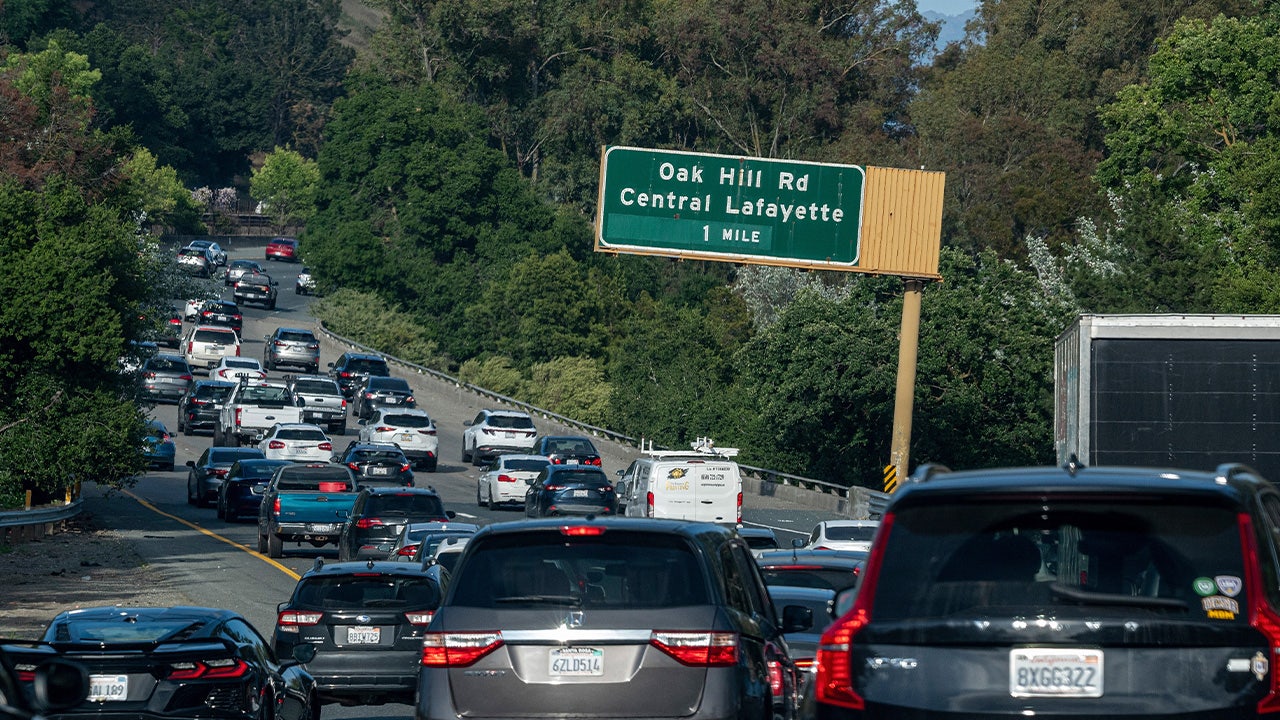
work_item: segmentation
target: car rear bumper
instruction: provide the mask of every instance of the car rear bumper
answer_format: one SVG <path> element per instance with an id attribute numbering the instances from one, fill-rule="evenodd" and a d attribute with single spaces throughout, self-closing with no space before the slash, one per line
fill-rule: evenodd
<path id="1" fill-rule="evenodd" d="M 317 683 L 317 690 L 323 700 L 341 702 L 346 698 L 367 698 L 377 702 L 411 702 L 416 688 L 421 651 L 416 649 L 403 651 L 379 649 L 375 651 L 321 651 L 307 667 Z"/>
<path id="2" fill-rule="evenodd" d="M 474 453 L 478 456 L 484 459 L 491 459 L 503 454 L 514 453 L 528 453 L 532 451 L 533 443 L 522 445 L 504 445 L 490 444 L 480 445 L 475 448 Z"/>

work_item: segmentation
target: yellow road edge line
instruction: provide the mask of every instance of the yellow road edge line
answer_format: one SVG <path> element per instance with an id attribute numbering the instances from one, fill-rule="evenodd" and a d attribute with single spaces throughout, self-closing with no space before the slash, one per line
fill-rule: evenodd
<path id="1" fill-rule="evenodd" d="M 129 496 L 148 509 L 160 515 L 178 522 L 210 537 L 230 545 L 271 565 L 296 581 L 302 578 L 299 574 L 271 558 L 248 547 L 187 520 L 159 509 L 155 505 L 126 489 L 122 489 L 123 494 Z"/>

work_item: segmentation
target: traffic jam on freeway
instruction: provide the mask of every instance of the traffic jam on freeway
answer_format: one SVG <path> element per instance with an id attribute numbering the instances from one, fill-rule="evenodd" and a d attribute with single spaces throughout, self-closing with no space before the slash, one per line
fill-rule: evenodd
<path id="1" fill-rule="evenodd" d="M 305 315 L 313 285 L 277 295 L 301 276 L 292 256 L 183 251 L 181 256 L 218 296 L 186 304 L 172 346 L 149 348 L 133 369 L 152 401 L 151 470 L 137 489 L 172 518 L 227 540 L 217 550 L 254 569 L 237 602 L 167 607 L 84 607 L 53 616 L 40 639 L 3 641 L 0 702 L 18 716 L 318 718 L 333 717 L 495 718 L 500 717 L 841 718 L 908 717 L 1251 717 L 1280 711 L 1280 685 L 1273 667 L 1279 642 L 1280 493 L 1250 468 L 1235 464 L 1199 472 L 1082 465 L 1074 456 L 1060 467 L 952 471 L 940 465 L 922 465 L 892 497 L 882 518 L 804 512 L 745 492 L 736 450 L 702 437 L 685 449 L 634 451 L 483 398 L 435 392 L 427 379 L 372 351 L 337 347 Z M 241 309 L 227 262 L 263 296 L 254 309 Z"/>

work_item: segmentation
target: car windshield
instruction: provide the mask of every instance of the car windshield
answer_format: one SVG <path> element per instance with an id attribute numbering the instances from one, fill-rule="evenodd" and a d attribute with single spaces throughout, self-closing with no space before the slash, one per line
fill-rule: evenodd
<path id="1" fill-rule="evenodd" d="M 189 366 L 185 361 L 177 358 L 161 357 L 152 357 L 147 360 L 145 366 L 149 371 L 164 372 L 176 372 L 189 373 Z"/>
<path id="2" fill-rule="evenodd" d="M 534 428 L 532 419 L 527 416 L 493 415 L 488 418 L 487 424 L 492 427 L 516 429 L 530 429 Z"/>
<path id="3" fill-rule="evenodd" d="M 233 345 L 237 343 L 237 337 L 235 333 L 231 331 L 223 331 L 207 329 L 197 329 L 192 337 L 195 342 L 210 343 L 229 345 Z"/>
<path id="4" fill-rule="evenodd" d="M 876 581 L 874 604 L 877 622 L 911 618 L 970 617 L 989 613 L 993 606 L 1031 607 L 1061 617 L 1147 613 L 1221 625 L 1248 623 L 1248 611 L 1241 612 L 1240 602 L 1247 594 L 1240 530 L 1234 508 L 1207 506 L 1197 498 L 1171 497 L 1159 500 L 1146 497 L 1130 502 L 1120 496 L 1099 504 L 1094 498 L 1049 497 L 948 503 L 944 506 L 908 507 L 897 512 L 884 549 L 885 557 L 913 558 L 911 562 L 884 564 Z"/>
<path id="5" fill-rule="evenodd" d="M 359 576 L 340 575 L 315 577 L 304 580 L 297 591 L 296 604 L 300 607 L 330 610 L 348 610 L 360 608 L 396 608 L 433 609 L 439 605 L 440 599 L 438 587 L 427 577 L 370 574 Z"/>
<path id="6" fill-rule="evenodd" d="M 365 514 L 371 516 L 394 515 L 414 516 L 445 517 L 445 511 L 442 503 L 438 496 L 418 493 L 398 493 L 370 497 L 366 505 Z"/>
<path id="7" fill-rule="evenodd" d="M 322 430 L 315 428 L 281 428 L 275 433 L 275 438 L 283 440 L 324 441 L 328 439 Z"/>
<path id="8" fill-rule="evenodd" d="M 231 269 L 253 269 L 259 267 L 254 261 L 240 260 L 234 260 L 231 264 Z"/>
<path id="9" fill-rule="evenodd" d="M 539 472 L 547 467 L 549 463 L 544 460 L 520 459 L 507 459 L 502 461 L 502 469 L 515 472 L 527 471 Z"/>
<path id="10" fill-rule="evenodd" d="M 550 474 L 545 481 L 545 484 L 570 484 L 578 486 L 587 486 L 596 487 L 610 485 L 611 483 L 607 476 L 601 471 L 563 471 Z"/>
<path id="11" fill-rule="evenodd" d="M 666 534 L 609 529 L 599 535 L 569 536 L 558 531 L 490 535 L 478 544 L 473 538 L 467 566 L 454 578 L 451 605 L 485 608 L 535 606 L 551 603 L 614 609 L 655 609 L 707 604 L 710 592 L 696 554 L 683 538 Z"/>
<path id="12" fill-rule="evenodd" d="M 278 335 L 278 339 L 282 341 L 297 342 L 316 342 L 314 337 L 310 332 L 296 331 L 281 331 Z"/>
<path id="13" fill-rule="evenodd" d="M 385 376 L 389 374 L 388 368 L 385 362 L 380 360 L 376 360 L 357 358 L 348 361 L 344 368 L 347 372 L 371 375 Z"/>
<path id="14" fill-rule="evenodd" d="M 869 541 L 873 540 L 877 528 L 868 526 L 852 526 L 828 525 L 825 530 L 825 537 L 832 540 L 849 541 Z"/>
<path id="15" fill-rule="evenodd" d="M 275 386 L 255 386 L 251 385 L 245 389 L 241 397 L 242 401 L 273 403 L 286 403 L 290 401 L 290 395 L 287 388 Z"/>
<path id="16" fill-rule="evenodd" d="M 339 388 L 333 381 L 325 380 L 309 380 L 298 380 L 295 384 L 295 391 L 299 393 L 321 395 L 330 395 L 337 396 L 341 394 Z"/>
<path id="17" fill-rule="evenodd" d="M 428 416 L 411 414 L 394 413 L 392 414 L 387 414 L 382 417 L 381 423 L 395 427 L 412 428 L 428 428 L 432 426 L 432 421 Z"/>

